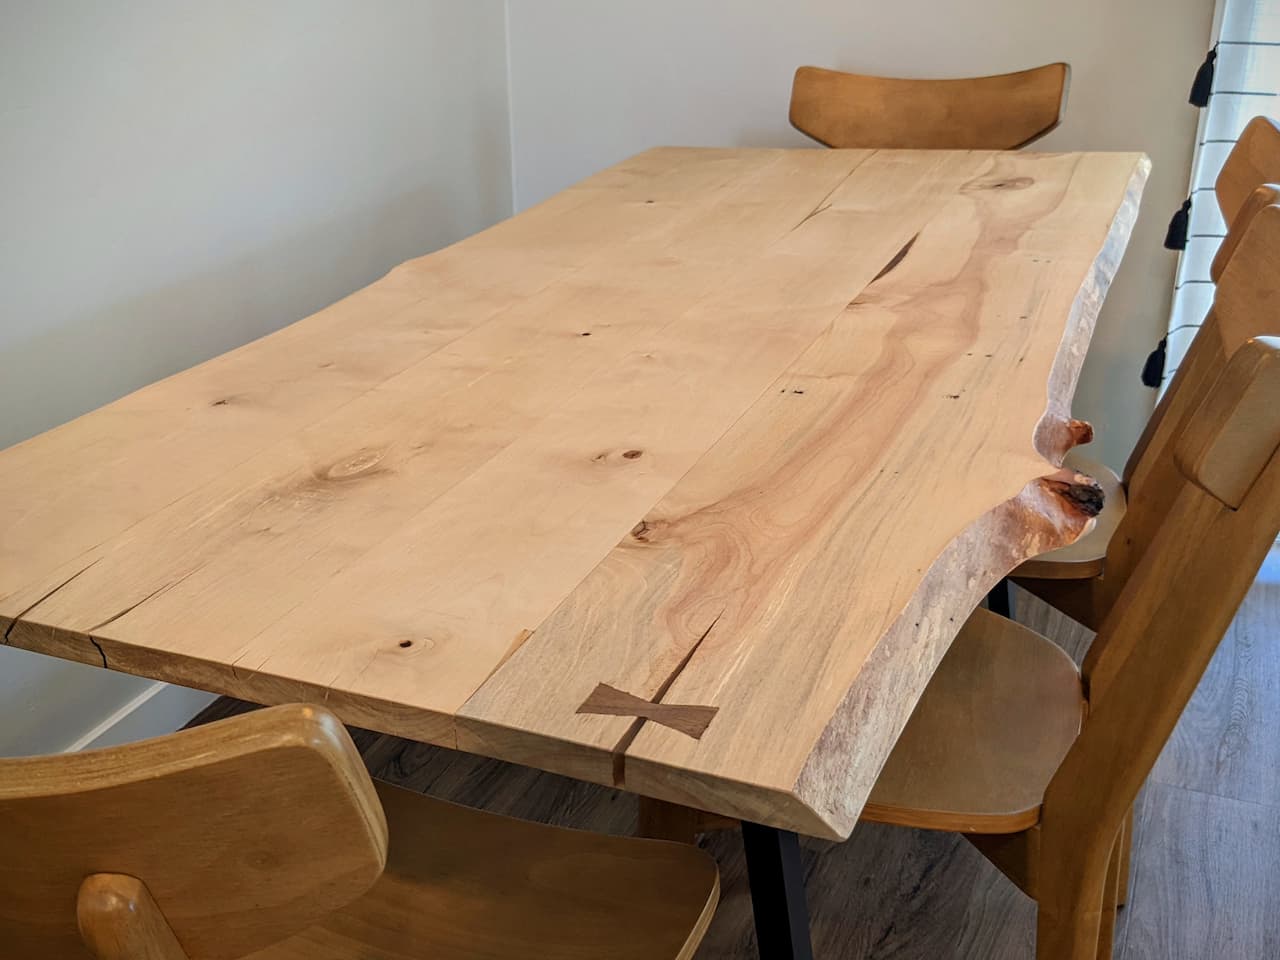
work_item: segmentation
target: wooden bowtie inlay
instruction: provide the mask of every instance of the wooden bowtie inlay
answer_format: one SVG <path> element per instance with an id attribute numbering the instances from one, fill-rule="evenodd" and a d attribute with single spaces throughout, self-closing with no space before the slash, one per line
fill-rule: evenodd
<path id="1" fill-rule="evenodd" d="M 590 695 L 577 709 L 575 713 L 638 717 L 663 725 L 696 739 L 701 738 L 719 708 L 710 706 L 653 703 L 604 683 L 599 683 Z"/>

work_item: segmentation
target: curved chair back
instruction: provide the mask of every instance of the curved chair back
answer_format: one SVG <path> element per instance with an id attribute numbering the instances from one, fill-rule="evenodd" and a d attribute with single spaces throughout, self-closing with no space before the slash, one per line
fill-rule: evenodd
<path id="1" fill-rule="evenodd" d="M 1280 124 L 1268 117 L 1258 115 L 1247 124 L 1228 156 L 1215 183 L 1214 191 L 1225 223 L 1233 224 L 1246 200 L 1259 184 L 1280 182 Z"/>
<path id="2" fill-rule="evenodd" d="M 1264 309 L 1255 309 L 1239 301 L 1243 292 L 1254 298 L 1280 298 L 1280 268 L 1273 253 L 1280 248 L 1280 186 L 1267 184 L 1257 188 L 1241 207 L 1214 265 L 1214 279 L 1222 286 L 1131 454 L 1123 476 L 1127 492 L 1127 512 L 1108 544 L 1104 572 L 1100 580 L 1086 584 L 1101 619 L 1115 604 L 1158 528 L 1163 524 L 1185 483 L 1174 458 L 1174 447 L 1221 376 L 1233 354 L 1250 338 L 1280 335 L 1280 317 Z M 1086 676 L 1092 667 L 1093 653 L 1085 663 Z"/>
<path id="3" fill-rule="evenodd" d="M 366 892 L 383 872 L 387 847 L 387 824 L 371 781 L 344 727 L 325 710 L 296 705 L 259 711 L 149 741 L 85 753 L 0 760 L 0 954 L 17 958 L 239 957 L 298 932 Z"/>
<path id="4" fill-rule="evenodd" d="M 1176 436 L 1158 455 L 1172 460 L 1179 476 L 1171 506 L 1155 521 L 1142 503 L 1132 505 L 1115 538 L 1133 540 L 1138 558 L 1105 618 L 1085 663 L 1090 709 L 1082 731 L 1046 791 L 1043 817 L 1044 843 L 1088 844 L 1082 855 L 1094 873 L 1105 873 L 1112 841 L 1280 530 L 1280 338 L 1256 337 L 1230 346 L 1230 358 Z M 1261 316 L 1280 333 L 1280 319 L 1273 313 L 1280 268 L 1280 205 L 1259 211 L 1222 277 L 1214 306 L 1224 331 L 1259 326 Z"/>
<path id="5" fill-rule="evenodd" d="M 1233 352 L 1250 337 L 1280 334 L 1280 325 L 1267 311 L 1244 309 L 1234 302 L 1229 316 L 1222 318 L 1221 301 L 1214 300 L 1127 460 L 1123 475 L 1132 520 L 1126 516 L 1124 536 L 1113 536 L 1108 547 L 1104 579 L 1087 588 L 1094 592 L 1094 606 L 1105 613 L 1116 600 L 1148 539 L 1138 528 L 1139 524 L 1158 525 L 1173 503 L 1181 482 L 1173 459 L 1164 450 L 1176 441 L 1222 372 Z M 1260 115 L 1248 124 L 1228 156 L 1214 186 L 1216 198 L 1229 227 L 1210 268 L 1210 279 L 1216 284 L 1222 283 L 1238 253 L 1243 258 L 1236 268 L 1237 277 L 1228 284 L 1228 301 L 1238 291 L 1253 289 L 1259 295 L 1280 296 L 1280 277 L 1261 234 L 1272 230 L 1273 206 L 1280 203 L 1280 124 Z M 1242 251 L 1242 241 L 1265 211 L 1259 235 Z"/>
<path id="6" fill-rule="evenodd" d="M 1020 72 L 977 78 L 933 80 L 887 78 L 840 72 L 809 66 L 799 67 L 793 79 L 789 119 L 795 128 L 826 146 L 843 148 L 1016 149 L 1038 140 L 1058 125 L 1065 107 L 1070 72 L 1066 63 L 1055 63 Z"/>

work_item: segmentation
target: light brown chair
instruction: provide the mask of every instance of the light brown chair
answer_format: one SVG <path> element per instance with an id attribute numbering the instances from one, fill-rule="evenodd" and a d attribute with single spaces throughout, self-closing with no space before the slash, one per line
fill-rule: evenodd
<path id="1" fill-rule="evenodd" d="M 1034 142 L 1058 126 L 1066 103 L 1070 67 L 1063 62 L 1014 73 L 978 78 L 927 80 L 875 77 L 804 66 L 795 72 L 790 103 L 790 121 L 796 129 L 827 146 L 842 148 L 1014 150 Z"/>
<path id="2" fill-rule="evenodd" d="M 1222 335 L 1212 310 L 1204 320 L 1126 463 L 1123 479 L 1105 466 L 1074 455 L 1068 458 L 1068 465 L 1097 479 L 1106 495 L 1106 505 L 1093 530 L 1069 546 L 1021 564 L 1010 579 L 1092 630 L 1097 630 L 1115 593 L 1115 584 L 1103 584 L 1106 568 L 1124 560 L 1125 546 L 1113 549 L 1110 544 L 1130 498 L 1151 495 L 1159 498 L 1166 485 L 1148 482 L 1148 471 L 1139 466 L 1151 445 L 1170 443 L 1178 428 L 1212 382 L 1212 373 L 1222 361 Z M 1246 127 L 1230 153 L 1213 188 L 1224 220 L 1231 225 L 1210 269 L 1210 278 L 1217 283 L 1255 213 L 1280 199 L 1280 178 L 1280 125 L 1265 116 L 1256 116 Z M 1147 463 L 1161 462 L 1156 458 L 1148 458 Z"/>
<path id="3" fill-rule="evenodd" d="M 1121 477 L 1112 470 L 1073 451 L 1066 461 L 1069 466 L 1098 480 L 1105 492 L 1105 506 L 1093 529 L 1076 543 L 1028 561 L 1011 574 L 1013 581 L 1088 627 L 1097 630 L 1115 590 L 1094 581 L 1104 575 L 1111 541 L 1131 498 L 1142 496 L 1166 497 L 1168 491 L 1161 475 L 1151 476 L 1151 465 L 1162 461 L 1149 457 L 1147 470 L 1139 467 L 1149 445 L 1165 443 L 1212 382 L 1203 372 L 1221 360 L 1221 336 L 1212 310 L 1202 325 L 1136 445 Z M 1218 281 L 1238 242 L 1257 210 L 1276 201 L 1278 188 L 1270 183 L 1280 181 L 1280 125 L 1267 117 L 1256 117 L 1248 124 L 1227 159 L 1216 182 L 1214 192 L 1225 222 L 1231 225 L 1211 267 L 1210 278 Z"/>
<path id="4" fill-rule="evenodd" d="M 1131 557 L 1080 673 L 1061 650 L 1037 633 L 984 610 L 977 610 L 949 651 L 887 763 L 863 815 L 866 820 L 963 833 L 1039 905 L 1038 960 L 1088 960 L 1109 956 L 1125 841 L 1124 824 L 1137 795 L 1280 529 L 1280 338 L 1237 339 L 1236 333 L 1268 323 L 1280 333 L 1273 307 L 1280 295 L 1280 205 L 1259 210 L 1223 273 L 1214 308 L 1226 349 L 1199 367 L 1211 382 L 1184 417 L 1169 416 L 1169 442 L 1145 447 L 1139 466 L 1153 466 L 1166 476 L 1167 499 L 1135 499 L 1112 541 L 1127 544 Z"/>
<path id="5" fill-rule="evenodd" d="M 194 960 L 251 957 L 255 960 L 450 960 L 454 958 L 686 958 L 693 955 L 719 897 L 717 867 L 707 855 L 689 846 L 587 833 L 513 820 L 372 782 L 343 726 L 323 709 L 297 705 L 268 709 L 142 743 L 79 754 L 0 761 L 0 954 L 7 960 L 97 958 L 101 960 Z"/>

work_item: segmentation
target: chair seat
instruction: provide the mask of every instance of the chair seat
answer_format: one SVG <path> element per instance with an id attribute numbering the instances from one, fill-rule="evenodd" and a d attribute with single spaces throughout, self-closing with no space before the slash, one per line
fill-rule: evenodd
<path id="1" fill-rule="evenodd" d="M 676 843 L 601 835 L 522 821 L 449 803 L 382 783 L 375 784 L 389 823 L 390 848 L 385 872 L 367 895 L 314 928 L 251 956 L 256 960 L 491 960 L 498 958 L 585 960 L 602 957 L 650 960 L 691 957 L 718 901 L 718 868 L 708 855 L 693 847 Z"/>
<path id="2" fill-rule="evenodd" d="M 1045 789 L 1080 730 L 1085 704 L 1079 673 L 1073 661 L 1055 644 L 1028 628 L 979 608 L 964 625 L 936 672 L 881 773 L 861 817 L 866 820 L 916 827 L 974 833 L 1013 833 L 1037 824 Z"/>
<path id="3" fill-rule="evenodd" d="M 1014 578 L 1041 579 L 1089 579 L 1102 575 L 1108 545 L 1126 511 L 1126 496 L 1121 479 L 1113 470 L 1098 462 L 1077 454 L 1073 449 L 1065 459 L 1064 465 L 1094 478 L 1102 488 L 1104 495 L 1104 505 L 1091 530 L 1074 543 L 1026 561 L 1010 575 Z"/>

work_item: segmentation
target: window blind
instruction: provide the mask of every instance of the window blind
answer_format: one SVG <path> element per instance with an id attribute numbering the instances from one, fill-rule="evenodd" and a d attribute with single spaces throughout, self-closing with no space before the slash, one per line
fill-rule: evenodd
<path id="1" fill-rule="evenodd" d="M 1168 384 L 1211 304 L 1214 289 L 1209 277 L 1209 267 L 1227 229 L 1213 193 L 1215 181 L 1227 156 L 1247 122 L 1259 113 L 1280 118 L 1280 0 L 1218 0 L 1211 43 L 1216 45 L 1217 58 L 1209 103 L 1201 112 L 1189 192 L 1192 202 L 1185 249 L 1180 253 L 1167 337 L 1167 355 L 1161 389 Z"/>

